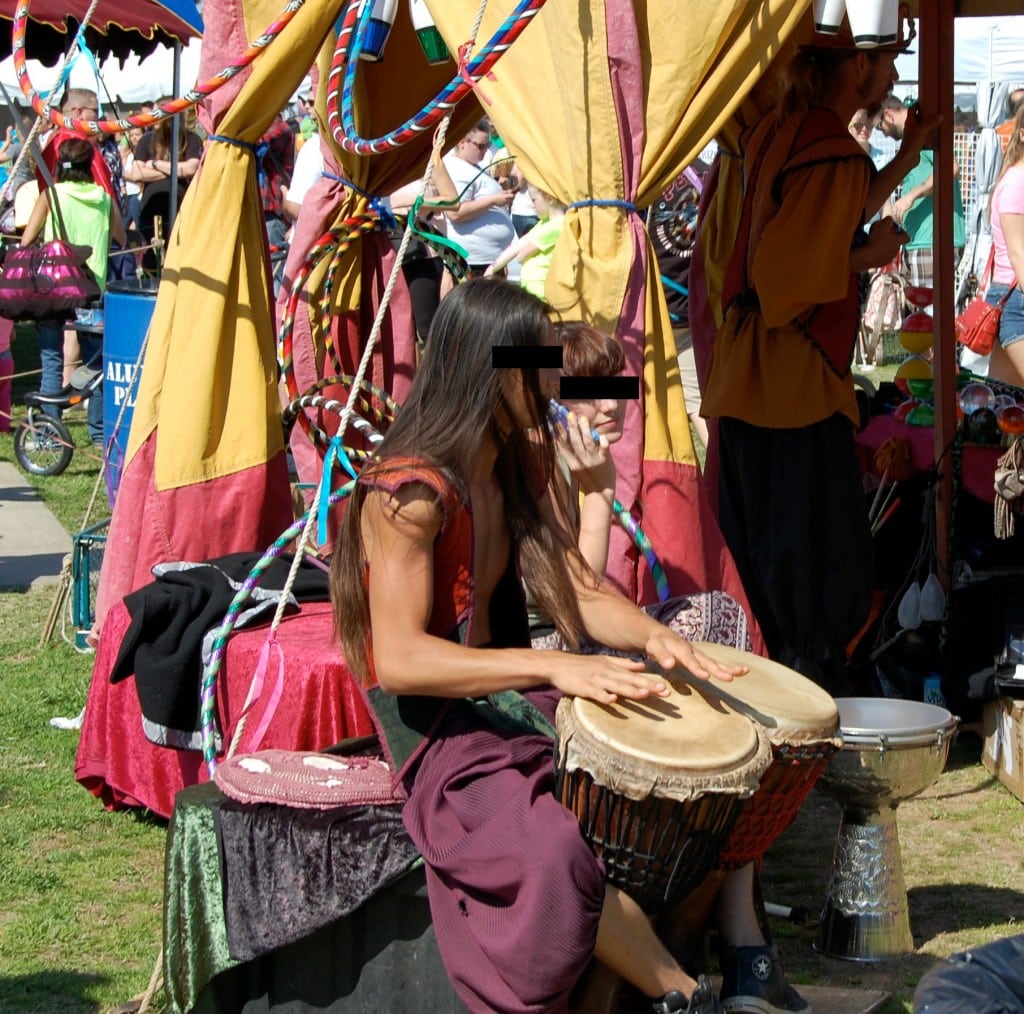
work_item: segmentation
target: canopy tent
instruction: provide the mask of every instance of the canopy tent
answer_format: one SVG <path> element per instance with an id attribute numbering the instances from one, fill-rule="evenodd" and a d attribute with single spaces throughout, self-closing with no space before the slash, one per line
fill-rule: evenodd
<path id="1" fill-rule="evenodd" d="M 122 57 L 111 57 L 99 61 L 97 69 L 103 84 L 98 93 L 105 112 L 109 97 L 120 105 L 133 106 L 174 94 L 176 53 L 173 48 L 159 44 L 148 55 L 133 51 Z M 179 80 L 188 86 L 197 79 L 201 47 L 200 38 L 194 38 L 180 48 Z M 30 57 L 27 67 L 33 84 L 38 90 L 49 91 L 57 79 L 59 59 L 49 64 Z M 94 67 L 79 59 L 71 71 L 68 80 L 71 85 L 94 89 L 96 84 Z M 20 94 L 12 56 L 0 61 L 0 82 L 13 97 Z"/>
<path id="2" fill-rule="evenodd" d="M 983 81 L 1006 82 L 1024 82 L 1024 16 L 1006 16 L 1002 17 L 959 17 L 956 23 L 954 43 L 952 50 L 952 76 L 955 83 L 974 83 Z M 920 79 L 921 53 L 902 54 L 897 58 L 896 66 L 902 80 L 916 81 Z"/>
<path id="3" fill-rule="evenodd" d="M 98 609 L 149 578 L 149 566 L 163 559 L 208 557 L 236 549 L 263 548 L 285 527 L 288 502 L 276 391 L 273 330 L 255 250 L 261 237 L 239 199 L 256 204 L 254 165 L 245 149 L 229 143 L 211 146 L 198 180 L 191 188 L 168 253 L 105 563 Z M 488 111 L 512 148 L 523 152 L 525 173 L 570 201 L 593 196 L 639 207 L 649 203 L 720 127 L 802 14 L 806 0 L 702 0 L 683 12 L 669 0 L 638 6 L 628 0 L 607 0 L 584 11 L 567 0 L 550 0 L 480 88 L 487 97 Z M 742 589 L 701 492 L 698 467 L 689 434 L 669 322 L 642 219 L 621 207 L 601 205 L 576 210 L 554 260 L 548 294 L 563 316 L 584 316 L 620 332 L 648 392 L 643 412 L 633 408 L 621 461 L 623 502 L 639 510 L 677 591 L 724 586 L 742 599 Z M 214 131 L 252 144 L 260 134 L 226 129 L 240 117 L 254 129 L 294 91 L 324 37 L 332 34 L 337 6 L 307 3 L 231 94 L 234 102 Z M 360 69 L 358 121 L 364 131 L 396 125 L 428 101 L 452 72 L 400 57 L 407 87 L 395 90 L 389 59 Z M 361 206 L 353 195 L 400 185 L 425 163 L 429 137 L 418 146 L 366 159 L 343 157 L 338 164 L 355 188 L 337 188 L 346 209 Z M 244 26 L 233 20 L 233 6 L 207 4 L 203 70 L 210 70 L 264 27 L 276 12 L 269 2 L 244 3 Z M 438 4 L 434 13 L 453 53 L 471 35 L 476 2 Z M 333 290 L 334 306 L 354 311 L 366 298 L 360 253 L 351 253 Z M 512 0 L 490 0 L 477 38 L 487 39 L 513 7 Z M 615 576 L 629 589 L 648 579 L 630 567 Z M 400 18 L 389 47 L 414 36 Z M 332 219 L 313 201 L 318 227 Z M 233 189 L 218 180 L 230 162 Z M 274 90 L 257 92 L 256 77 Z M 207 525 L 191 523 L 200 511 Z M 298 232 L 304 235 L 305 205 Z"/>
<path id="4" fill-rule="evenodd" d="M 1004 121 L 1010 85 L 1004 81 L 981 80 L 977 85 L 977 113 L 980 130 L 975 149 L 975 180 L 977 195 L 968 227 L 969 245 L 964 255 L 970 266 L 969 272 L 965 271 L 961 291 L 965 287 L 968 274 L 973 273 L 980 278 L 986 264 L 991 245 L 991 224 L 989 218 L 989 204 L 999 171 L 1002 155 L 1001 141 L 994 129 Z"/>
<path id="5" fill-rule="evenodd" d="M 581 316 L 620 331 L 632 369 L 645 378 L 646 403 L 631 411 L 619 453 L 621 501 L 644 511 L 643 520 L 677 590 L 723 586 L 742 594 L 701 492 L 665 310 L 641 216 L 636 214 L 728 121 L 810 6 L 809 0 L 694 0 L 683 9 L 673 0 L 605 0 L 582 6 L 569 0 L 550 0 L 480 88 L 505 142 L 521 155 L 525 174 L 570 203 L 577 202 L 552 263 L 547 295 L 563 316 Z M 150 565 L 165 559 L 209 557 L 237 549 L 264 549 L 290 519 L 280 422 L 269 285 L 250 146 L 298 85 L 325 39 L 320 72 L 328 67 L 338 3 L 308 0 L 262 58 L 206 104 L 205 118 L 225 140 L 210 147 L 170 245 L 106 558 L 99 606 L 148 580 Z M 425 161 L 429 139 L 419 134 L 419 148 L 361 159 L 327 153 L 356 187 L 327 188 L 298 232 L 306 240 L 346 209 L 365 207 L 366 194 L 407 181 Z M 396 125 L 431 97 L 436 72 L 405 57 L 361 69 L 356 120 L 364 130 Z M 940 174 L 952 160 L 951 127 L 953 0 L 936 0 L 921 27 L 921 64 L 936 73 L 923 81 L 922 101 L 947 113 L 939 140 Z M 240 5 L 208 2 L 204 73 L 214 71 L 270 24 L 279 11 L 271 0 L 248 0 Z M 936 323 L 937 445 L 953 433 L 952 259 L 940 255 Z M 332 290 L 335 309 L 366 312 L 369 266 L 382 278 L 381 258 L 364 259 L 360 243 L 341 261 L 342 279 Z M 453 52 L 471 37 L 476 0 L 433 4 L 440 28 Z M 483 40 L 513 8 L 511 0 L 489 0 L 478 37 Z M 936 189 L 937 221 L 953 218 L 942 183 Z M 627 586 L 646 582 L 643 571 L 616 575 Z M 960 6 L 998 14 L 998 3 L 964 3 Z M 403 89 L 393 88 L 395 65 L 403 70 Z M 388 368 L 399 377 L 409 364 L 393 360 Z M 322 75 L 318 103 L 323 114 L 326 85 Z M 354 352 L 362 336 L 348 329 Z M 952 245 L 944 226 L 937 243 Z M 410 38 L 398 24 L 395 38 Z"/>
<path id="6" fill-rule="evenodd" d="M 85 39 L 90 49 L 101 58 L 112 55 L 124 58 L 133 53 L 142 54 L 150 52 L 159 44 L 168 45 L 199 37 L 203 30 L 202 15 L 193 0 L 100 0 L 87 26 Z M 51 66 L 67 48 L 90 5 L 89 0 L 33 0 L 29 12 L 29 24 L 26 36 L 26 53 Z M 13 0 L 5 0 L 0 7 L 0 58 L 11 54 L 11 31 L 2 24 L 13 22 L 17 5 Z"/>

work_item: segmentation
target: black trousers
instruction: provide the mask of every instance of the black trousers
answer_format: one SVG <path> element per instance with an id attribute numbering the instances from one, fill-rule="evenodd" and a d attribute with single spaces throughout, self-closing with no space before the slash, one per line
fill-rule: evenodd
<path id="1" fill-rule="evenodd" d="M 720 420 L 720 471 L 719 522 L 772 658 L 799 670 L 830 689 L 830 676 L 845 660 L 845 648 L 866 620 L 870 605 L 873 570 L 873 551 L 859 466 L 856 457 L 853 425 L 847 417 L 838 414 L 811 426 L 795 429 L 767 429 L 727 417 Z"/>

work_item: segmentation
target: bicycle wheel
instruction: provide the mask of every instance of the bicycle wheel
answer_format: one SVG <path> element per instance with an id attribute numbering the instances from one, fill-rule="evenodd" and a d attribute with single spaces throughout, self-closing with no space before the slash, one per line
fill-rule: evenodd
<path id="1" fill-rule="evenodd" d="M 61 421 L 40 413 L 29 422 L 21 421 L 14 435 L 14 451 L 16 459 L 23 469 L 35 475 L 52 476 L 61 474 L 67 467 L 73 455 L 73 446 L 70 433 Z"/>

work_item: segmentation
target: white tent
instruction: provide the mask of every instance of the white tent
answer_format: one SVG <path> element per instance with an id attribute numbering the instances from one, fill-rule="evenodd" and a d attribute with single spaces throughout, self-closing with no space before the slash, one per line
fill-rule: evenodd
<path id="1" fill-rule="evenodd" d="M 982 80 L 1024 82 L 1024 16 L 1006 16 L 1002 17 L 968 17 L 956 19 L 953 67 L 953 80 L 957 83 L 974 83 Z M 896 66 L 902 80 L 908 82 L 919 82 L 918 54 L 899 56 Z"/>
<path id="2" fill-rule="evenodd" d="M 134 54 L 127 57 L 123 63 L 115 57 L 103 61 L 99 69 L 103 84 L 98 88 L 94 69 L 80 56 L 70 71 L 70 83 L 75 86 L 97 90 L 105 110 L 108 103 L 108 95 L 120 105 L 135 106 L 144 101 L 151 101 L 173 94 L 174 50 L 168 47 L 158 46 L 150 56 L 141 58 Z M 189 89 L 197 80 L 201 40 L 195 39 L 181 49 L 181 91 Z M 58 79 L 57 67 L 48 67 L 30 58 L 27 62 L 32 85 L 38 90 L 49 90 Z M 12 56 L 0 62 L 0 81 L 16 102 L 21 96 Z"/>

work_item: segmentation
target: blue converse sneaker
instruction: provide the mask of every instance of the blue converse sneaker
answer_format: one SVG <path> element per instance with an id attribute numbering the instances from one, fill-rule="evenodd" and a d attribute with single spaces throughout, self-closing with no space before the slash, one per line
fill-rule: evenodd
<path id="1" fill-rule="evenodd" d="M 812 1014 L 811 1006 L 787 983 L 774 946 L 736 947 L 723 946 L 720 951 L 720 966 L 723 978 L 720 995 L 722 1007 L 727 1014 Z"/>
<path id="2" fill-rule="evenodd" d="M 714 992 L 713 986 L 707 976 L 701 974 L 697 980 L 697 984 L 688 1002 L 681 992 L 672 990 L 660 999 L 652 1002 L 653 1014 L 722 1014 L 722 1008 Z"/>

